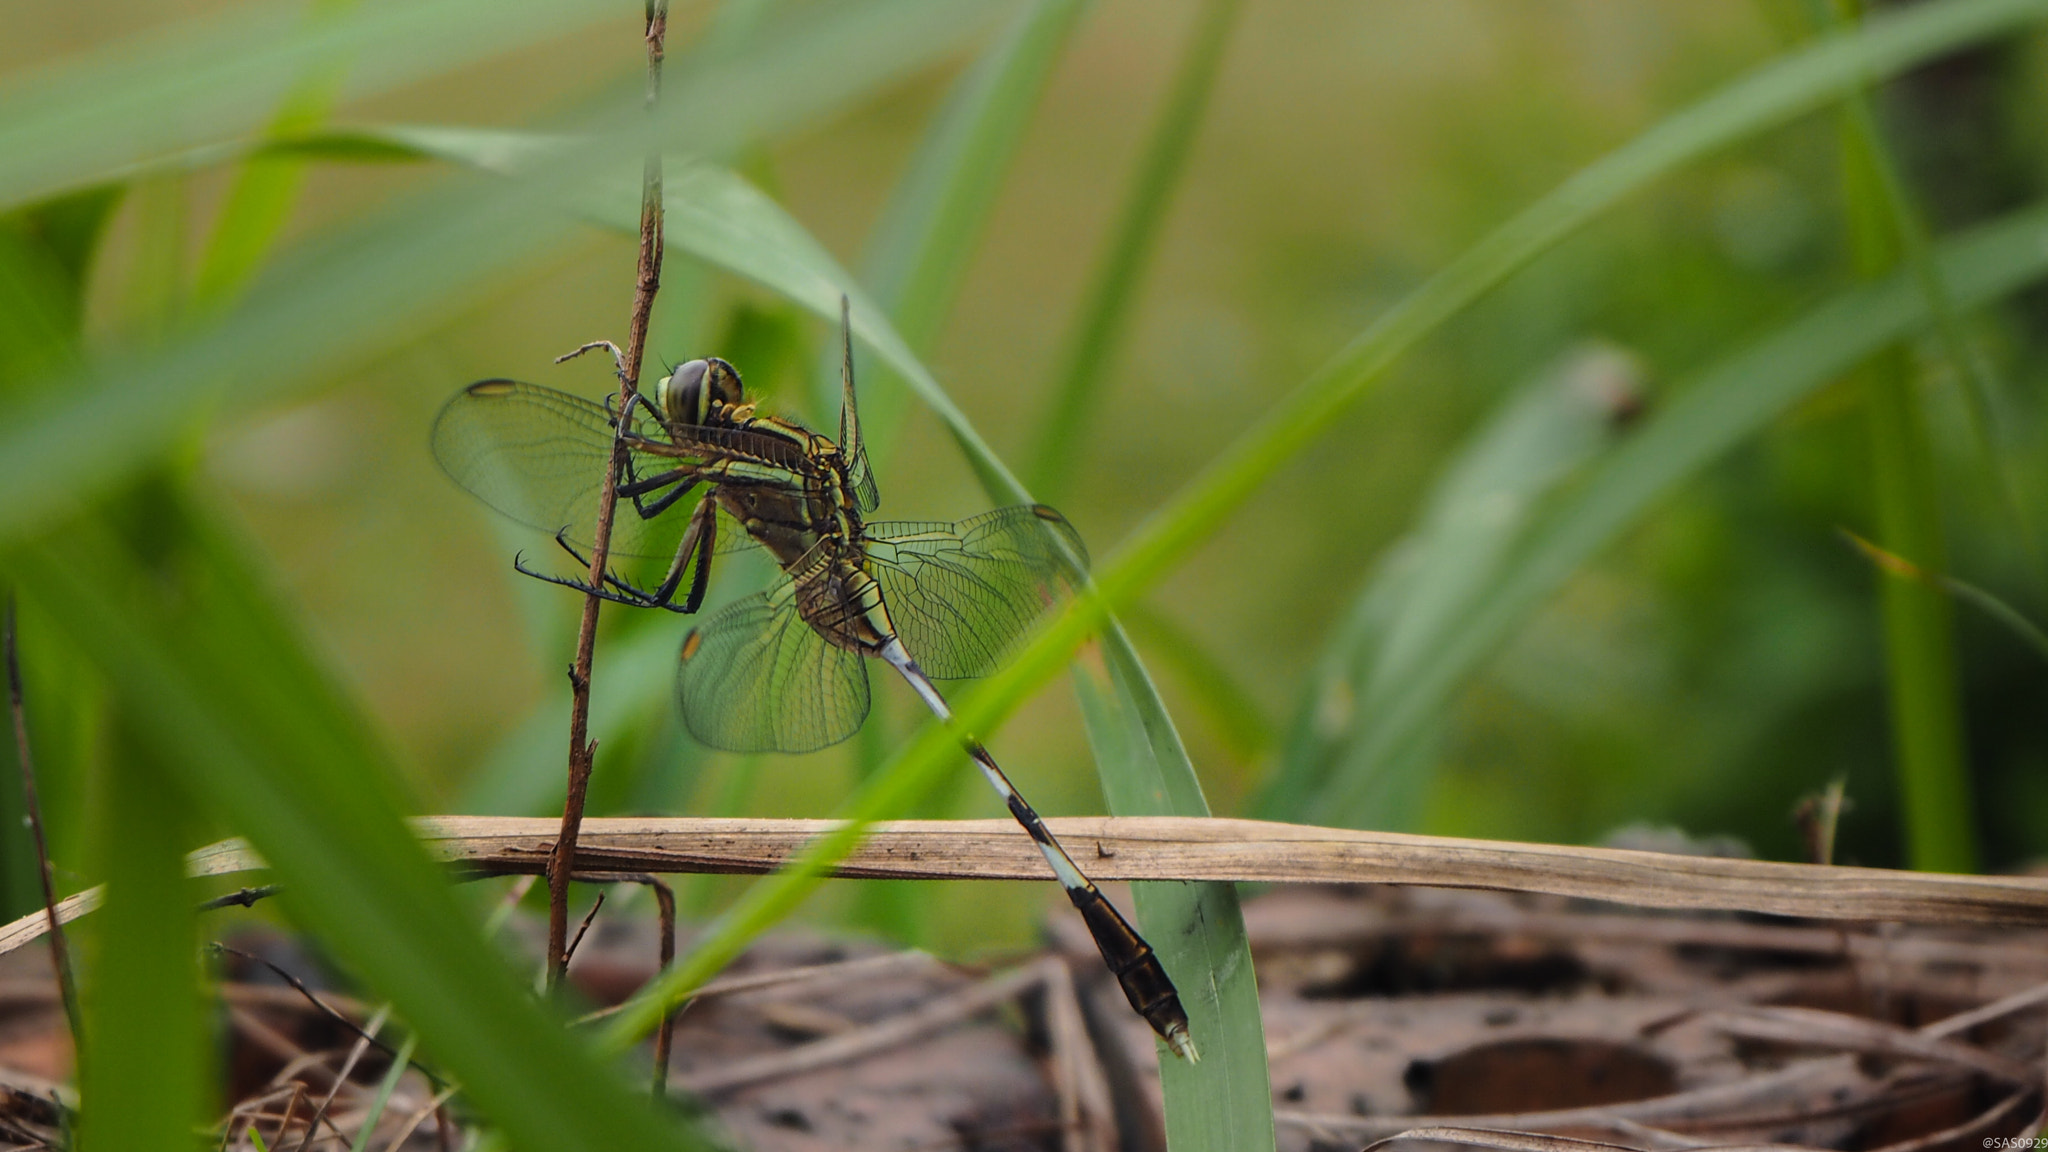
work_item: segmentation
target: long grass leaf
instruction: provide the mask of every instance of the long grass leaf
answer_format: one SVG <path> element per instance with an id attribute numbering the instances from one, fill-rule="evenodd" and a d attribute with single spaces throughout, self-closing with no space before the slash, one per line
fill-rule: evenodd
<path id="1" fill-rule="evenodd" d="M 1080 302 L 1055 375 L 1051 406 L 1027 470 L 1033 488 L 1043 499 L 1058 501 L 1069 483 L 1086 440 L 1090 415 L 1099 407 L 1104 377 L 1127 323 L 1144 269 L 1167 218 L 1172 198 L 1208 104 L 1240 0 L 1208 0 L 1200 7 L 1158 119 L 1147 136 L 1134 179 Z"/>
<path id="2" fill-rule="evenodd" d="M 1879 595 L 1895 761 L 1908 859 L 1918 870 L 1974 872 L 1978 862 L 1961 714 L 1961 696 L 1951 604 L 1935 588 L 1879 571 Z M 1870 459 L 1869 479 L 1881 542 L 1889 549 L 1936 571 L 1948 568 L 1933 452 L 1910 349 L 1897 343 L 1879 350 L 1853 373 L 1862 395 Z M 1857 277 L 1878 280 L 1904 265 L 1922 288 L 1937 331 L 1960 347 L 1946 290 L 1924 252 L 1913 251 L 1918 237 L 1913 215 L 1861 89 L 1845 102 L 1841 127 L 1845 216 Z M 1968 374 L 1967 352 L 1957 367 Z"/>
<path id="3" fill-rule="evenodd" d="M 184 876 L 183 858 L 196 832 L 191 801 L 152 751 L 153 735 L 133 726 L 124 729 L 117 754 L 110 757 L 96 815 L 99 867 L 110 896 L 91 926 L 89 972 L 84 1005 L 87 1027 L 79 1073 L 82 1103 L 81 1140 L 106 1148 L 193 1148 L 205 1105 L 207 1059 L 199 981 L 195 886 Z"/>
<path id="4" fill-rule="evenodd" d="M 1171 1058 L 1161 1047 L 1162 1093 L 1169 1145 L 1176 1149 L 1252 1149 L 1273 1147 L 1275 1138 L 1265 1040 L 1254 972 L 1235 885 L 1224 883 L 1150 883 L 1132 885 L 1140 924 L 1175 982 L 1189 1019 L 1190 1036 L 1203 1055 L 1198 1064 Z M 1117 815 L 1209 815 L 1209 810 L 1180 738 L 1126 636 L 1113 620 L 1107 620 L 1094 659 L 1084 658 L 1074 664 L 1074 680 L 1110 810 Z"/>
<path id="5" fill-rule="evenodd" d="M 1393 747 L 1439 711 L 1458 684 L 1584 562 L 1640 518 L 1657 499 L 1866 355 L 1930 322 L 1927 300 L 1908 274 L 1839 294 L 1798 321 L 1736 351 L 1699 375 L 1596 467 L 1571 500 L 1530 530 L 1529 541 L 1468 615 L 1410 675 L 1400 694 L 1388 700 L 1371 740 Z M 1935 258 L 1954 300 L 1970 308 L 2002 297 L 2048 272 L 2048 207 L 2036 206 L 1942 243 Z M 1370 818 L 1367 788 L 1360 781 L 1333 781 L 1316 809 L 1325 822 L 1354 823 Z"/>

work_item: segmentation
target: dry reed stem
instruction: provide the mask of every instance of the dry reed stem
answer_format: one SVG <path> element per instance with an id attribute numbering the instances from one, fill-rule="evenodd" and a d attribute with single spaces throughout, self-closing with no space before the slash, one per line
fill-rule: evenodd
<path id="1" fill-rule="evenodd" d="M 2015 927 L 2048 927 L 2048 878 L 1954 875 L 1676 855 L 1617 849 L 1444 838 L 1218 818 L 1148 817 L 1048 819 L 1047 825 L 1089 862 L 1091 873 L 1103 880 L 1169 880 L 1304 883 L 1381 883 L 1546 893 L 1648 907 L 1758 912 L 1821 919 Z M 762 873 L 781 867 L 833 821 L 697 818 L 607 818 L 584 821 L 578 870 L 653 873 Z M 1050 875 L 1029 837 L 1007 820 L 893 822 L 878 825 L 833 874 L 866 878 L 1044 880 Z M 423 817 L 414 824 L 430 854 L 465 871 L 514 874 L 544 873 L 558 827 L 551 818 Z M 261 860 L 239 839 L 193 852 L 190 869 L 197 876 L 230 876 L 262 869 Z M 0 928 L 0 955 L 41 937 L 48 927 L 40 912 Z M 58 918 L 66 923 L 91 910 L 101 898 L 96 888 L 58 903 Z"/>

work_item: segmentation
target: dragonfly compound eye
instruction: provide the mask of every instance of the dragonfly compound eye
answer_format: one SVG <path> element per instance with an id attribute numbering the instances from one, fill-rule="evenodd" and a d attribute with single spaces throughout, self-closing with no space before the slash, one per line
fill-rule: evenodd
<path id="1" fill-rule="evenodd" d="M 742 381 L 736 369 L 729 363 L 721 359 L 714 357 L 707 360 L 708 368 L 705 380 L 705 392 L 709 400 L 732 406 L 740 405 L 744 400 Z"/>
<path id="2" fill-rule="evenodd" d="M 704 385 L 709 366 L 706 360 L 696 359 L 679 366 L 658 384 L 656 398 L 665 416 L 671 423 L 695 425 L 703 423 L 705 414 Z"/>

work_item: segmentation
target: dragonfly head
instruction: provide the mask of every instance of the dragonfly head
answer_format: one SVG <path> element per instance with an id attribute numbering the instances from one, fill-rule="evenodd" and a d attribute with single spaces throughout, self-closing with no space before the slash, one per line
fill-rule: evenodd
<path id="1" fill-rule="evenodd" d="M 743 401 L 743 387 L 738 373 L 729 363 L 717 358 L 692 359 L 679 366 L 658 382 L 656 389 L 656 400 L 665 417 L 673 424 L 702 425 L 716 410 L 716 405 L 737 406 Z"/>

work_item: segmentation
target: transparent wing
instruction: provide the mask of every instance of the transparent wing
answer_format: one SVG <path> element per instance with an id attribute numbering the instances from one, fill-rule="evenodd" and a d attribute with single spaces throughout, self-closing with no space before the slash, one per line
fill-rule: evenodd
<path id="1" fill-rule="evenodd" d="M 551 536 L 565 531 L 570 542 L 587 549 L 610 457 L 614 425 L 610 411 L 600 403 L 547 388 L 506 380 L 485 380 L 462 390 L 442 409 L 431 432 L 435 459 L 454 481 L 494 510 Z M 701 488 L 650 519 L 639 516 L 631 500 L 623 500 L 613 526 L 612 552 L 619 556 L 671 558 Z M 656 477 L 701 459 L 683 459 L 658 426 L 637 412 L 629 437 L 629 480 Z M 722 518 L 719 549 L 735 550 L 751 543 L 743 529 Z M 663 494 L 660 490 L 641 496 L 642 505 L 651 504 Z"/>
<path id="2" fill-rule="evenodd" d="M 871 512 L 879 506 L 879 494 L 865 450 L 864 438 L 860 429 L 855 393 L 853 353 L 850 335 L 850 306 L 846 297 L 842 296 L 843 390 L 839 446 L 847 465 L 847 478 L 860 508 L 865 512 Z"/>
<path id="3" fill-rule="evenodd" d="M 685 724 L 695 739 L 708 746 L 736 752 L 809 752 L 838 743 L 856 732 L 869 710 L 869 684 L 861 655 L 830 644 L 798 614 L 796 583 L 782 579 L 775 587 L 730 605 L 685 637 L 679 658 L 678 693 Z"/>
<path id="4" fill-rule="evenodd" d="M 990 674 L 1043 610 L 1074 581 L 1087 556 L 1078 534 L 1057 511 L 1042 505 L 1021 505 L 999 509 L 956 523 L 881 522 L 866 527 L 870 572 L 881 586 L 891 620 L 910 655 L 934 679 L 957 679 Z"/>

